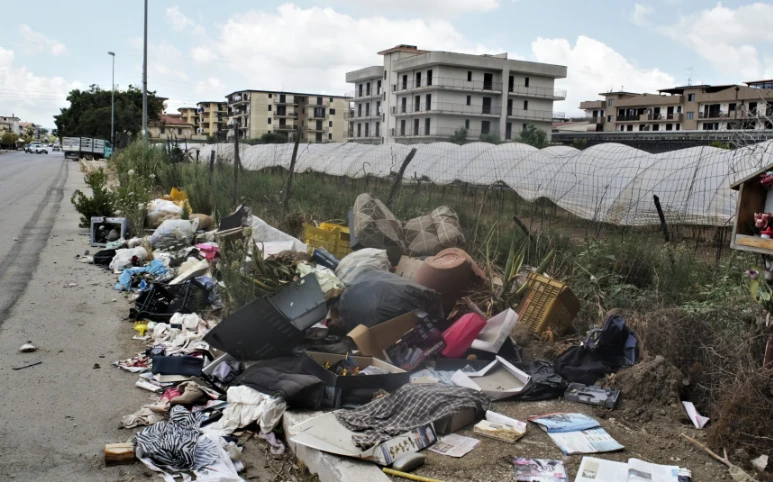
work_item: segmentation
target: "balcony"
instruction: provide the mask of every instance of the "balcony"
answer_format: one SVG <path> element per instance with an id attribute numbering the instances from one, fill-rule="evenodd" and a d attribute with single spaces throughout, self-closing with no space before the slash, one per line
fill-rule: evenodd
<path id="1" fill-rule="evenodd" d="M 325 133 L 329 132 L 329 126 L 325 125 L 320 126 L 320 127 L 310 125 L 305 129 L 309 132 L 321 132 Z"/>
<path id="2" fill-rule="evenodd" d="M 645 118 L 644 114 L 642 120 L 655 121 L 680 122 L 683 120 L 683 113 L 668 113 L 666 114 L 647 114 Z"/>
<path id="3" fill-rule="evenodd" d="M 441 137 L 451 137 L 460 129 L 464 129 L 464 126 L 456 127 L 434 127 L 430 130 L 430 134 L 425 134 L 425 130 L 423 125 L 421 125 L 418 131 L 414 132 L 413 126 L 406 126 L 405 130 L 401 130 L 399 126 L 395 128 L 395 133 L 393 137 L 397 138 L 418 137 L 432 137 L 436 138 Z M 472 140 L 479 138 L 483 133 L 481 129 L 465 129 L 467 132 L 467 139 Z M 499 133 L 499 129 L 493 127 L 486 134 Z"/>
<path id="4" fill-rule="evenodd" d="M 470 81 L 460 78 L 433 78 L 429 83 L 427 79 L 422 79 L 419 83 L 413 79 L 409 79 L 405 82 L 402 81 L 392 85 L 392 92 L 403 92 L 419 90 L 440 89 L 467 91 L 495 92 L 501 93 L 502 87 L 502 82 Z"/>
<path id="5" fill-rule="evenodd" d="M 312 108 L 316 107 L 317 108 L 327 108 L 331 105 L 330 104 L 329 100 L 324 100 L 320 103 L 317 103 L 316 97 L 312 96 L 314 97 L 309 97 L 310 101 L 306 104 L 307 107 Z"/>
<path id="6" fill-rule="evenodd" d="M 352 121 L 355 120 L 378 120 L 382 117 L 380 112 L 371 112 L 367 113 L 363 112 L 362 115 L 357 115 L 356 112 L 351 111 L 344 113 L 344 119 Z"/>
<path id="7" fill-rule="evenodd" d="M 553 111 L 547 111 L 527 109 L 513 109 L 513 111 L 508 113 L 508 117 L 518 119 L 522 119 L 539 121 L 546 122 L 551 122 L 553 118 Z"/>
<path id="8" fill-rule="evenodd" d="M 371 99 L 378 98 L 382 97 L 383 89 L 380 90 L 376 89 L 371 89 L 369 94 L 366 90 L 363 90 L 362 95 L 359 95 L 359 91 L 353 91 L 345 93 L 344 95 L 354 101 L 366 100 Z"/>
<path id="9" fill-rule="evenodd" d="M 598 110 L 605 109 L 604 101 L 600 100 L 594 101 L 585 101 L 581 102 L 579 108 L 583 110 L 588 110 L 586 109 L 594 110 L 594 109 Z"/>
<path id="10" fill-rule="evenodd" d="M 637 115 L 620 115 L 616 116 L 614 120 L 617 122 L 630 122 L 635 121 L 646 120 L 646 118 L 642 119 L 640 115 L 636 114 Z M 646 114 L 643 115 L 646 116 Z"/>
<path id="11" fill-rule="evenodd" d="M 501 112 L 501 105 L 495 104 L 490 106 L 474 105 L 469 105 L 456 103 L 434 102 L 428 106 L 424 103 L 417 106 L 415 103 L 410 103 L 403 106 L 392 106 L 392 114 L 396 116 L 402 116 L 416 114 L 435 114 L 458 115 L 470 115 L 492 117 L 499 117 Z"/>
<path id="12" fill-rule="evenodd" d="M 291 98 L 287 96 L 283 99 L 279 96 L 278 95 L 274 95 L 273 99 L 273 103 L 274 105 L 278 105 L 297 106 L 298 104 L 297 100 L 295 98 Z"/>
<path id="13" fill-rule="evenodd" d="M 585 118 L 587 122 L 591 123 L 600 124 L 604 124 L 606 120 L 607 119 L 603 116 L 586 116 Z"/>
<path id="14" fill-rule="evenodd" d="M 274 130 L 281 131 L 295 131 L 296 129 L 296 125 L 294 124 L 286 124 L 282 125 L 274 125 Z"/>
<path id="15" fill-rule="evenodd" d="M 530 87 L 519 85 L 515 85 L 512 91 L 508 93 L 519 96 L 558 100 L 566 100 L 567 91 L 562 89 L 558 89 L 543 87 Z"/>
<path id="16" fill-rule="evenodd" d="M 289 112 L 281 113 L 275 112 L 274 115 L 274 119 L 284 118 L 289 119 L 296 119 L 298 118 L 298 114 L 294 112 Z"/>
<path id="17" fill-rule="evenodd" d="M 327 109 L 323 109 L 322 114 L 320 115 L 315 113 L 315 109 L 309 109 L 308 114 L 307 112 L 306 118 L 310 120 L 323 120 L 328 118 L 328 113 Z"/>
<path id="18" fill-rule="evenodd" d="M 228 100 L 228 105 L 237 105 L 245 103 L 249 103 L 249 96 L 250 95 L 246 94 L 241 95 L 237 94 Z"/>

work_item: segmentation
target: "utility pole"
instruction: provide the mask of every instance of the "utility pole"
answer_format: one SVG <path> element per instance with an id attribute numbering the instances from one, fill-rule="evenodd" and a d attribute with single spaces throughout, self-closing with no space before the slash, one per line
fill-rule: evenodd
<path id="1" fill-rule="evenodd" d="M 142 135 L 144 142 L 147 142 L 147 121 L 148 117 L 147 106 L 147 45 L 148 27 L 147 29 L 148 21 L 148 0 L 144 0 L 144 31 L 143 54 L 143 67 L 142 80 L 143 86 L 142 109 Z"/>
<path id="2" fill-rule="evenodd" d="M 114 104 L 115 86 L 114 77 L 115 57 L 115 53 L 109 50 L 108 54 L 112 57 L 112 72 L 111 107 L 111 147 L 115 148 L 114 135 Z"/>

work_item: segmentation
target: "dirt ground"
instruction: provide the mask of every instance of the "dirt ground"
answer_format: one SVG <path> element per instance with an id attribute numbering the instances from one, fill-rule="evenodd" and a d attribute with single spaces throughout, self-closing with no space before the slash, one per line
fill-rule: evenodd
<path id="1" fill-rule="evenodd" d="M 624 418 L 621 413 L 577 403 L 559 400 L 544 402 L 494 402 L 492 410 L 525 422 L 530 417 L 553 412 L 579 412 L 594 417 L 611 436 L 626 448 L 620 452 L 591 455 L 594 457 L 624 462 L 631 458 L 637 458 L 653 463 L 677 465 L 692 470 L 692 481 L 698 482 L 731 481 L 725 467 L 681 437 L 681 432 L 705 444 L 705 431 L 695 429 L 686 418 L 670 412 L 680 411 L 682 407 L 664 408 L 650 421 L 642 425 Z M 471 427 L 456 433 L 478 439 L 482 443 L 461 459 L 437 454 L 425 449 L 427 463 L 412 473 L 448 482 L 487 482 L 513 480 L 512 457 L 541 458 L 563 460 L 567 469 L 570 481 L 575 479 L 582 455 L 564 456 L 557 447 L 537 425 L 529 423 L 526 435 L 514 444 L 499 441 L 474 434 Z M 392 478 L 397 482 L 406 479 Z"/>

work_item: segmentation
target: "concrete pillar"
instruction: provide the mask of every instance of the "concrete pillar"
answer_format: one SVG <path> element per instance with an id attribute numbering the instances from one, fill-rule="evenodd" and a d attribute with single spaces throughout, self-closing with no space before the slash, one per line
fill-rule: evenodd
<path id="1" fill-rule="evenodd" d="M 508 121 L 507 114 L 507 107 L 509 96 L 508 88 L 509 84 L 509 68 L 506 64 L 502 71 L 502 90 L 501 101 L 500 124 L 499 134 L 502 141 L 505 141 L 506 125 Z"/>

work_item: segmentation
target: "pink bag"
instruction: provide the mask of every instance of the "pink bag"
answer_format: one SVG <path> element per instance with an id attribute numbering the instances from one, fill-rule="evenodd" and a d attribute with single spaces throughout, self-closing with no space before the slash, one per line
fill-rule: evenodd
<path id="1" fill-rule="evenodd" d="M 478 335 L 486 325 L 487 321 L 477 314 L 473 313 L 467 313 L 460 318 L 442 334 L 447 346 L 441 353 L 448 358 L 460 358 L 469 348 Z"/>

